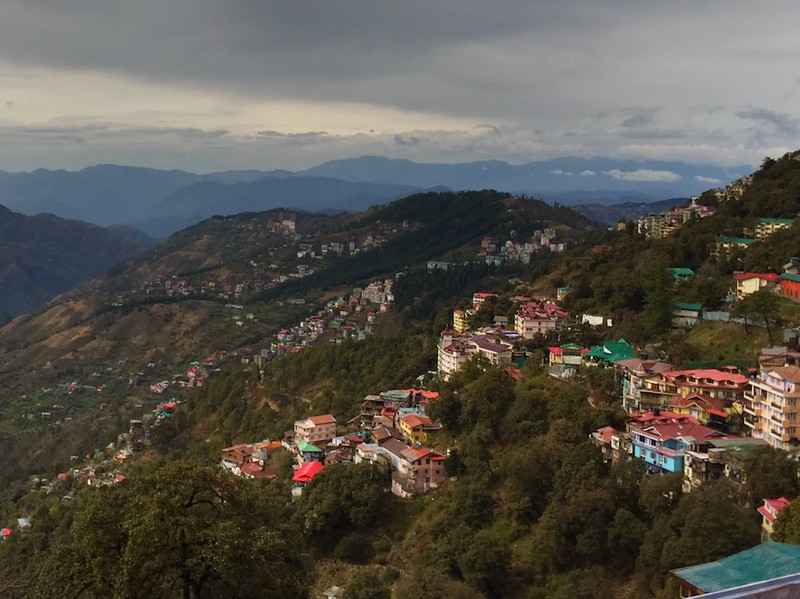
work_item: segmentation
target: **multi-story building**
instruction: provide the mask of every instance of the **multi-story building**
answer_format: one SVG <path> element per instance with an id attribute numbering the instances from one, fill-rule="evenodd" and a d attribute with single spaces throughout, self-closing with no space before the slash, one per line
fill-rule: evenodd
<path id="1" fill-rule="evenodd" d="M 410 414 L 398 419 L 398 428 L 403 436 L 409 444 L 424 444 L 428 442 L 429 435 L 439 430 L 441 428 L 424 414 Z"/>
<path id="2" fill-rule="evenodd" d="M 715 239 L 715 248 L 714 255 L 719 256 L 728 256 L 734 249 L 746 249 L 758 240 L 754 239 L 723 236 L 717 236 Z"/>
<path id="3" fill-rule="evenodd" d="M 639 392 L 640 396 L 640 404 L 647 409 L 668 407 L 675 399 L 693 394 L 721 400 L 725 411 L 730 413 L 734 408 L 734 404 L 741 404 L 750 379 L 743 375 L 730 371 L 711 369 L 693 369 L 662 372 L 645 379 Z"/>
<path id="4" fill-rule="evenodd" d="M 489 362 L 496 366 L 504 366 L 510 364 L 512 356 L 512 345 L 497 341 L 484 335 L 465 335 L 446 331 L 442 333 L 438 347 L 438 370 L 441 377 L 446 380 L 476 354 L 480 354 L 487 358 Z"/>
<path id="5" fill-rule="evenodd" d="M 398 470 L 392 473 L 392 492 L 398 496 L 408 498 L 438 487 L 446 479 L 446 475 L 444 466 L 445 456 L 432 449 L 421 446 L 407 448 L 400 452 L 401 458 Z"/>
<path id="6" fill-rule="evenodd" d="M 462 333 L 468 331 L 470 327 L 470 322 L 469 311 L 461 310 L 455 310 L 453 313 L 453 329 L 457 332 Z"/>
<path id="7" fill-rule="evenodd" d="M 784 450 L 793 448 L 800 444 L 800 423 L 798 419 L 798 398 L 800 398 L 800 367 L 792 365 L 772 367 L 762 365 L 757 377 L 749 381 L 749 387 L 744 399 L 744 424 L 751 429 L 752 436 L 766 440 L 771 446 Z"/>
<path id="8" fill-rule="evenodd" d="M 301 443 L 306 443 L 322 447 L 335 436 L 336 430 L 336 420 L 332 414 L 321 415 L 309 417 L 302 420 L 295 421 L 294 426 L 295 443 L 298 445 Z"/>
<path id="9" fill-rule="evenodd" d="M 632 358 L 614 362 L 614 366 L 621 375 L 622 383 L 622 400 L 623 408 L 628 412 L 638 412 L 652 408 L 650 406 L 642 406 L 640 402 L 641 398 L 640 391 L 644 385 L 645 379 L 659 373 L 672 371 L 676 368 L 671 363 L 654 360 L 647 360 L 639 358 Z"/>
<path id="10" fill-rule="evenodd" d="M 704 426 L 694 417 L 667 412 L 632 415 L 626 424 L 626 430 L 630 434 L 633 446 L 633 457 L 642 460 L 646 465 L 648 471 L 652 473 L 684 473 L 684 460 L 686 450 L 690 449 L 693 441 L 729 438 L 726 434 Z"/>
<path id="11" fill-rule="evenodd" d="M 779 230 L 789 228 L 794 224 L 794 219 L 790 218 L 759 218 L 755 226 L 754 235 L 756 239 L 763 240 L 770 236 Z"/>
<path id="12" fill-rule="evenodd" d="M 531 302 L 524 303 L 515 314 L 515 332 L 523 339 L 530 339 L 539 334 L 545 334 L 561 327 L 568 317 L 568 313 L 553 302 L 547 301 Z"/>

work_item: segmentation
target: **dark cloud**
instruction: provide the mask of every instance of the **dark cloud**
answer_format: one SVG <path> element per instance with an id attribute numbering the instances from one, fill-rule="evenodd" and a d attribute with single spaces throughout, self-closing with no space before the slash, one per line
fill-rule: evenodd
<path id="1" fill-rule="evenodd" d="M 795 136 L 800 132 L 800 119 L 792 116 L 786 113 L 781 113 L 765 108 L 755 108 L 738 112 L 737 116 L 742 119 L 771 124 L 779 131 L 788 135 Z"/>
<path id="2" fill-rule="evenodd" d="M 762 33 L 751 26 L 762 11 L 750 0 L 728 0 L 722 12 L 717 3 L 566 0 L 555 2 L 454 0 L 387 2 L 367 0 L 138 0 L 132 3 L 103 0 L 6 0 L 0 3 L 0 86 L 19 103 L 1 116 L 38 125 L 37 129 L 18 128 L 14 136 L 74 136 L 95 147 L 100 157 L 114 140 L 151 140 L 153 153 L 188 161 L 196 150 L 199 161 L 211 162 L 209 148 L 224 147 L 215 169 L 255 148 L 281 148 L 275 155 L 287 167 L 303 167 L 303 162 L 337 157 L 333 153 L 383 153 L 399 157 L 463 160 L 491 158 L 524 161 L 561 155 L 616 155 L 754 162 L 800 133 L 800 122 L 793 114 L 800 98 L 800 84 L 794 78 L 796 32 L 791 19 L 778 20 Z M 177 92 L 215 99 L 198 119 L 170 120 L 168 110 L 157 118 L 139 119 L 123 95 L 98 119 L 115 123 L 72 133 L 54 126 L 74 112 L 91 121 L 92 107 L 61 105 L 45 110 L 43 97 L 26 93 L 24 85 L 53 76 L 74 76 L 79 87 L 89 75 L 98 94 L 120 82 L 152 90 L 150 110 L 158 111 L 162 99 L 175 111 Z M 270 110 L 270 103 L 302 107 L 285 119 Z M 235 113 L 245 104 L 261 109 L 240 111 L 252 119 L 227 122 L 225 110 Z M 795 1 L 775 0 L 771 10 L 795 15 Z M 708 77 L 708 73 L 742 73 L 748 84 L 735 77 Z M 349 121 L 335 121 L 349 110 Z"/>
<path id="3" fill-rule="evenodd" d="M 625 128 L 637 128 L 647 126 L 653 123 L 654 119 L 652 115 L 648 114 L 638 114 L 633 116 L 629 117 L 622 121 L 621 126 Z"/>
<path id="4" fill-rule="evenodd" d="M 421 142 L 421 138 L 414 136 L 405 136 L 398 134 L 394 136 L 394 140 L 395 144 L 405 146 L 414 146 Z"/>

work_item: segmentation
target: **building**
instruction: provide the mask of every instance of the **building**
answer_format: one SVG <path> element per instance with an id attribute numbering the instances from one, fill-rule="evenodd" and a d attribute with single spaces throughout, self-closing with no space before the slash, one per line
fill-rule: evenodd
<path id="1" fill-rule="evenodd" d="M 513 346 L 507 343 L 495 340 L 485 335 L 467 335 L 444 331 L 442 335 L 438 346 L 437 357 L 439 375 L 446 381 L 455 372 L 461 369 L 474 355 L 479 354 L 486 358 L 491 364 L 502 367 L 511 364 Z"/>
<path id="2" fill-rule="evenodd" d="M 303 488 L 315 478 L 324 468 L 323 464 L 317 461 L 310 461 L 303 464 L 296 470 L 292 480 L 293 484 L 292 493 L 293 497 L 298 497 L 302 494 Z"/>
<path id="3" fill-rule="evenodd" d="M 688 329 L 694 327 L 700 322 L 703 309 L 702 305 L 693 303 L 681 302 L 676 302 L 672 304 L 672 311 L 671 324 L 674 329 Z"/>
<path id="4" fill-rule="evenodd" d="M 446 475 L 444 466 L 445 456 L 429 448 L 422 446 L 416 446 L 405 449 L 400 452 L 401 458 L 398 470 L 392 474 L 392 492 L 401 497 L 409 498 L 417 494 L 424 493 L 439 486 L 446 479 Z"/>
<path id="5" fill-rule="evenodd" d="M 792 502 L 784 497 L 780 497 L 775 499 L 771 499 L 765 498 L 762 505 L 757 510 L 762 517 L 762 542 L 770 540 L 774 530 L 774 524 L 780 512 Z"/>
<path id="6" fill-rule="evenodd" d="M 744 424 L 750 428 L 753 437 L 764 439 L 773 447 L 786 450 L 796 447 L 800 441 L 797 402 L 800 397 L 800 367 L 793 365 L 774 367 L 766 367 L 762 365 L 756 378 L 749 380 L 749 388 L 744 397 Z"/>
<path id="7" fill-rule="evenodd" d="M 724 477 L 740 485 L 744 485 L 750 461 L 756 456 L 758 449 L 768 446 L 762 439 L 745 438 L 692 440 L 689 448 L 684 451 L 684 478 L 682 487 L 684 492 L 690 492 L 709 482 Z"/>
<path id="8" fill-rule="evenodd" d="M 644 461 L 648 471 L 652 473 L 683 473 L 685 451 L 691 448 L 692 442 L 699 440 L 724 439 L 728 437 L 726 434 L 704 426 L 695 417 L 666 412 L 658 413 L 633 414 L 626 423 L 626 431 L 630 434 L 633 446 L 633 457 Z"/>
<path id="9" fill-rule="evenodd" d="M 313 445 L 325 445 L 336 435 L 336 421 L 333 415 L 327 413 L 326 415 L 314 416 L 301 420 L 295 421 L 294 426 L 295 443 L 298 444 L 305 442 Z"/>
<path id="10" fill-rule="evenodd" d="M 529 301 L 520 306 L 515 316 L 515 322 L 514 331 L 523 339 L 530 339 L 539 334 L 546 334 L 561 327 L 569 315 L 555 303 L 550 301 Z"/>
<path id="11" fill-rule="evenodd" d="M 468 331 L 470 327 L 470 320 L 468 312 L 463 310 L 455 310 L 453 313 L 453 330 L 457 332 L 462 333 Z"/>
<path id="12" fill-rule="evenodd" d="M 754 237 L 758 240 L 763 240 L 780 230 L 790 228 L 794 223 L 794 219 L 788 218 L 759 218 L 755 226 L 754 233 Z"/>
<path id="13" fill-rule="evenodd" d="M 603 345 L 593 346 L 584 355 L 584 363 L 587 365 L 601 365 L 606 366 L 624 360 L 634 358 L 636 351 L 628 342 L 621 338 L 616 341 L 606 341 Z"/>
<path id="14" fill-rule="evenodd" d="M 429 435 L 439 430 L 441 428 L 429 418 L 423 414 L 410 414 L 403 417 L 398 420 L 398 427 L 401 433 L 408 443 L 412 445 L 417 444 L 424 444 L 428 442 Z"/>
<path id="15" fill-rule="evenodd" d="M 743 273 L 736 273 L 734 277 L 736 286 L 735 291 L 736 300 L 741 300 L 746 296 L 759 290 L 766 287 L 773 287 L 779 282 L 780 278 L 778 274 L 774 273 L 758 273 L 747 272 Z"/>
<path id="16" fill-rule="evenodd" d="M 640 403 L 640 392 L 646 378 L 656 374 L 676 370 L 671 363 L 655 360 L 648 360 L 640 358 L 630 358 L 613 362 L 622 380 L 622 406 L 628 412 L 639 412 L 648 410 L 655 406 L 643 407 Z"/>
<path id="17" fill-rule="evenodd" d="M 750 380 L 749 378 L 735 372 L 715 369 L 692 369 L 662 372 L 645 379 L 639 392 L 641 405 L 647 409 L 668 407 L 678 397 L 686 397 L 692 394 L 696 394 L 710 398 L 722 400 L 725 412 L 730 412 L 734 410 L 734 404 L 741 405 Z"/>
<path id="18" fill-rule="evenodd" d="M 758 241 L 755 239 L 742 238 L 722 236 L 717 236 L 714 241 L 715 243 L 715 249 L 714 254 L 718 256 L 729 256 L 735 249 L 745 250 Z"/>
<path id="19" fill-rule="evenodd" d="M 780 295 L 795 301 L 800 301 L 800 275 L 787 272 L 785 272 L 780 275 L 779 281 L 780 285 Z"/>
<path id="20" fill-rule="evenodd" d="M 679 596 L 683 598 L 713 593 L 765 581 L 800 573 L 800 545 L 781 544 L 769 541 L 713 562 L 673 570 L 669 573 L 677 580 L 679 587 Z M 728 597 L 763 597 L 759 594 L 729 594 Z M 786 598 L 798 596 L 791 593 L 773 596 Z M 719 597 L 727 596 L 720 593 Z"/>

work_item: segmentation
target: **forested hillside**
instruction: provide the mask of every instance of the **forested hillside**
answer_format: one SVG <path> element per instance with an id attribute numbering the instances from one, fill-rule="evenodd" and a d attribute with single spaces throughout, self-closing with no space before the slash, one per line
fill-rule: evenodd
<path id="1" fill-rule="evenodd" d="M 19 319 L 0 331 L 7 363 L 36 365 L 26 375 L 4 382 L 14 399 L 3 404 L 3 441 L 16 464 L 0 497 L 1 521 L 29 518 L 33 526 L 0 542 L 0 589 L 10 597 L 256 597 L 260 596 L 315 597 L 334 585 L 344 587 L 342 598 L 664 598 L 676 596 L 669 570 L 720 558 L 758 543 L 760 518 L 754 507 L 765 497 L 797 496 L 797 466 L 788 453 L 767 447 L 757 448 L 738 482 L 723 478 L 686 493 L 682 474 L 650 476 L 641 460 L 611 462 L 590 438 L 601 427 L 624 428 L 627 416 L 620 405 L 620 382 L 613 368 L 580 366 L 572 377 L 556 378 L 544 362 L 550 346 L 575 342 L 580 348 L 623 337 L 682 365 L 697 358 L 736 358 L 752 366 L 756 344 L 768 338 L 779 317 L 769 314 L 765 324 L 712 323 L 698 334 L 670 331 L 671 303 L 694 300 L 712 308 L 724 306 L 732 273 L 796 255 L 794 226 L 731 255 L 715 256 L 715 236 L 740 235 L 763 215 L 760 202 L 744 194 L 738 205 L 719 205 L 717 215 L 686 223 L 671 238 L 645 239 L 631 223 L 625 231 L 593 229 L 572 210 L 484 190 L 457 194 L 420 194 L 355 217 L 313 217 L 282 212 L 211 219 L 74 293 L 71 300 L 38 317 Z M 350 444 L 369 440 L 375 429 L 359 429 L 366 405 L 378 394 L 423 393 L 431 423 L 426 442 L 447 474 L 438 488 L 407 498 L 392 492 L 398 473 L 346 460 L 344 448 L 297 494 L 296 455 L 285 450 L 296 420 L 327 413 L 336 418 L 337 434 Z M 441 331 L 453 325 L 452 310 L 473 308 L 473 292 L 492 292 L 469 325 L 482 331 L 507 327 L 520 305 L 571 287 L 562 304 L 573 317 L 560 330 L 515 341 L 501 369 L 480 356 L 447 378 L 434 376 Z M 65 402 L 96 448 L 87 455 L 49 455 L 63 431 L 78 432 L 64 418 L 57 427 L 38 413 L 54 401 Z M 221 451 L 253 443 L 268 445 L 262 479 L 239 478 L 219 466 Z M 793 172 L 786 157 L 756 173 L 752 189 L 766 176 L 758 194 L 773 194 L 781 217 L 793 188 L 770 171 Z M 126 429 L 137 411 L 153 413 L 146 442 L 135 455 L 117 460 Z M 526 262 L 507 258 L 544 231 L 565 243 L 559 252 L 538 246 Z M 330 329 L 315 342 L 288 346 L 297 322 L 317 324 L 326 317 Z M 380 305 L 354 293 L 375 280 L 392 288 Z M 613 326 L 592 327 L 577 320 L 584 312 L 613 318 Z M 203 385 L 177 385 L 187 364 L 195 377 L 205 367 Z M 692 268 L 696 276 L 677 283 L 669 269 Z M 780 323 L 792 322 L 791 302 L 785 301 Z M 58 336 L 46 336 L 44 316 L 58 327 Z M 106 395 L 98 395 L 98 383 L 114 374 Z M 496 265 L 488 247 L 508 249 Z M 355 334 L 368 321 L 371 334 Z"/>

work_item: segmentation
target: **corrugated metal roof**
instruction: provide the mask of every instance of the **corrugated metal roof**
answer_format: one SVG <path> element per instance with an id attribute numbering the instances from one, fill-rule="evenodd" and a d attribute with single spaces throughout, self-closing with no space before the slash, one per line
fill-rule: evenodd
<path id="1" fill-rule="evenodd" d="M 800 572 L 800 546 L 773 542 L 767 542 L 713 562 L 672 570 L 672 574 L 704 592 L 719 591 Z"/>

